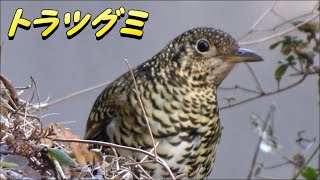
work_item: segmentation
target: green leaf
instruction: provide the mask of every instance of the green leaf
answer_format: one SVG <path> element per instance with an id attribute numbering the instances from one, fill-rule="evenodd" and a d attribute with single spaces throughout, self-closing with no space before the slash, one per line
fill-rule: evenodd
<path id="1" fill-rule="evenodd" d="M 1 155 L 1 167 L 4 162 L 4 164 L 7 164 L 2 166 L 10 165 L 8 166 L 7 167 L 11 166 L 9 167 L 12 169 L 22 169 L 28 166 L 29 162 L 30 161 L 26 158 L 22 156 L 16 155 Z"/>
<path id="2" fill-rule="evenodd" d="M 291 43 L 292 39 L 295 39 L 295 37 L 287 36 L 287 35 L 283 37 L 284 39 L 283 38 L 283 43 L 286 44 Z"/>
<path id="3" fill-rule="evenodd" d="M 48 148 L 48 152 L 51 157 L 56 160 L 61 164 L 63 165 L 67 165 L 72 167 L 76 167 L 78 166 L 75 160 L 73 159 L 67 154 L 61 150 L 60 149 L 52 148 Z"/>
<path id="4" fill-rule="evenodd" d="M 0 166 L 9 167 L 18 167 L 19 165 L 13 162 L 7 162 L 1 161 L 0 164 Z"/>
<path id="5" fill-rule="evenodd" d="M 280 81 L 282 77 L 285 73 L 288 67 L 288 64 L 282 64 L 279 66 L 278 67 L 275 72 L 275 79 L 279 82 Z"/>
<path id="6" fill-rule="evenodd" d="M 287 55 L 291 53 L 292 49 L 292 48 L 291 44 L 283 44 L 281 50 L 281 52 L 285 55 Z"/>
<path id="7" fill-rule="evenodd" d="M 284 36 L 282 42 L 283 45 L 292 45 L 293 42 L 297 41 L 297 37 L 295 36 Z"/>
<path id="8" fill-rule="evenodd" d="M 292 61 L 296 58 L 292 55 L 290 55 L 286 58 L 286 62 L 287 60 L 289 64 L 293 62 Z"/>
<path id="9" fill-rule="evenodd" d="M 308 180 L 313 180 L 317 179 L 319 175 L 314 168 L 313 168 L 309 166 L 307 166 L 303 171 L 301 174 L 302 176 Z"/>

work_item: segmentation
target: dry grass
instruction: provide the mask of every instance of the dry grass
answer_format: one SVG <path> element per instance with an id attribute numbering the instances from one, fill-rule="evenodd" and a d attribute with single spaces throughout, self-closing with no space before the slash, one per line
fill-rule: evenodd
<path id="1" fill-rule="evenodd" d="M 158 158 L 148 156 L 142 161 L 138 162 L 130 158 L 118 157 L 113 148 L 109 148 L 109 153 L 102 152 L 100 148 L 88 150 L 89 144 L 74 142 L 81 139 L 76 135 L 65 128 L 57 124 L 51 124 L 48 126 L 42 126 L 41 119 L 39 113 L 45 104 L 40 102 L 32 103 L 32 99 L 37 99 L 37 91 L 34 80 L 32 85 L 20 90 L 14 87 L 4 75 L 0 75 L 0 97 L 1 103 L 0 110 L 1 120 L 0 124 L 1 130 L 0 134 L 1 164 L 0 175 L 1 179 L 13 179 L 30 178 L 34 179 L 45 178 L 45 179 L 52 178 L 60 179 L 65 178 L 87 178 L 128 179 L 138 178 L 147 179 L 152 179 L 147 171 L 142 168 L 140 164 L 147 162 L 156 163 Z M 32 95 L 28 101 L 19 98 L 19 94 L 30 91 Z M 63 142 L 58 139 L 73 139 L 73 142 Z M 108 148 L 113 145 L 107 143 Z M 102 141 L 100 145 L 106 145 Z M 153 155 L 153 151 L 149 155 Z"/>

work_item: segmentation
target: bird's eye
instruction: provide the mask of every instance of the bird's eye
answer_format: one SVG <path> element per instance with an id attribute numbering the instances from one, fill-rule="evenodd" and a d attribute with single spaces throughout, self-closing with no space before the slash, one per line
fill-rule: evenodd
<path id="1" fill-rule="evenodd" d="M 208 41 L 204 39 L 201 39 L 197 41 L 197 47 L 196 45 L 197 50 L 201 53 L 207 52 L 208 51 L 210 47 Z"/>

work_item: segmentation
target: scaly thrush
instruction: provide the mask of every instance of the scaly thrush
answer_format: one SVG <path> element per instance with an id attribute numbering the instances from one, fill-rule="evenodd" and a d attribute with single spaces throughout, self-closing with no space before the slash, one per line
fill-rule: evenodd
<path id="1" fill-rule="evenodd" d="M 210 174 L 215 157 L 216 147 L 221 135 L 221 127 L 219 118 L 216 89 L 237 62 L 245 62 L 262 61 L 261 57 L 252 51 L 240 48 L 235 39 L 228 34 L 220 30 L 212 28 L 195 28 L 185 32 L 173 40 L 158 53 L 148 60 L 132 70 L 135 77 L 140 94 L 155 141 L 159 143 L 156 149 L 159 156 L 164 159 L 174 174 L 183 174 L 192 179 L 205 179 Z M 149 150 L 154 147 L 147 126 L 137 95 L 134 91 L 134 81 L 129 71 L 110 83 L 98 97 L 93 106 L 87 122 L 85 139 L 98 140 Z M 168 173 L 158 164 L 147 163 L 142 165 L 155 178 L 168 177 Z M 117 150 L 121 156 L 133 156 L 133 153 L 125 150 Z M 138 155 L 139 160 L 145 155 Z"/>

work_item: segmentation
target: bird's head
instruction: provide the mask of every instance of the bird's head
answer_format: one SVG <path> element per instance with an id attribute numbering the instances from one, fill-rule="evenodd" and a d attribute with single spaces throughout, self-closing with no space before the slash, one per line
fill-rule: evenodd
<path id="1" fill-rule="evenodd" d="M 239 47 L 235 39 L 223 31 L 212 28 L 194 28 L 182 34 L 169 43 L 162 53 L 162 55 L 168 57 L 166 65 L 174 66 L 170 68 L 179 76 L 196 86 L 201 86 L 205 85 L 214 86 L 218 86 L 230 71 L 236 63 L 243 62 L 247 62 L 262 61 L 262 57 L 252 51 L 245 49 Z"/>

